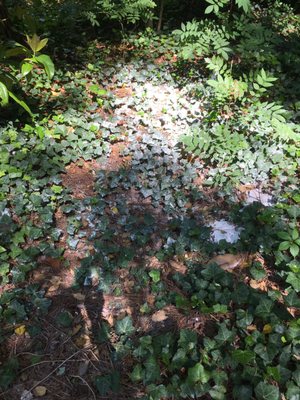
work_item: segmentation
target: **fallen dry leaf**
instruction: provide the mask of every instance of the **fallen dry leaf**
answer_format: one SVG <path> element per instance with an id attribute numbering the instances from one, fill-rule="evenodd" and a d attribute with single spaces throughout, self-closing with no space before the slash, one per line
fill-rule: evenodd
<path id="1" fill-rule="evenodd" d="M 106 319 L 106 320 L 111 327 L 114 326 L 114 319 L 112 315 L 109 315 Z"/>
<path id="2" fill-rule="evenodd" d="M 243 264 L 247 256 L 243 253 L 235 255 L 233 254 L 228 254 L 220 255 L 216 256 L 209 261 L 209 263 L 216 263 L 221 268 L 226 271 L 230 272 L 239 267 Z"/>
<path id="3" fill-rule="evenodd" d="M 43 397 L 47 392 L 47 388 L 44 386 L 37 386 L 33 391 L 34 395 L 38 397 Z"/>
<path id="4" fill-rule="evenodd" d="M 151 306 L 153 306 L 155 302 L 155 296 L 152 294 L 147 294 L 146 299 L 147 303 Z"/>
<path id="5" fill-rule="evenodd" d="M 169 263 L 170 266 L 174 272 L 178 272 L 182 274 L 185 274 L 187 270 L 187 268 L 183 263 L 175 261 L 176 260 L 171 260 Z"/>
<path id="6" fill-rule="evenodd" d="M 246 184 L 238 186 L 238 191 L 242 192 L 240 193 L 245 193 L 255 188 L 255 185 L 251 184 Z"/>
<path id="7" fill-rule="evenodd" d="M 135 285 L 135 282 L 132 280 L 130 280 L 126 279 L 124 283 L 124 286 L 125 292 L 130 293 Z"/>
<path id="8" fill-rule="evenodd" d="M 156 312 L 152 315 L 152 317 L 151 318 L 153 322 L 161 322 L 167 319 L 168 317 L 165 312 L 164 310 L 160 310 Z"/>
<path id="9" fill-rule="evenodd" d="M 256 325 L 252 325 L 254 324 L 247 326 L 247 330 L 250 332 L 256 331 L 257 329 Z"/>
<path id="10" fill-rule="evenodd" d="M 76 335 L 80 330 L 82 327 L 83 326 L 79 324 L 75 326 L 72 331 L 72 336 Z"/>
<path id="11" fill-rule="evenodd" d="M 48 293 L 52 293 L 56 291 L 57 291 L 58 287 L 59 289 L 59 284 L 58 286 L 54 285 L 50 286 L 47 290 L 47 295 Z"/>
<path id="12" fill-rule="evenodd" d="M 91 340 L 89 336 L 85 334 L 84 334 L 75 339 L 75 344 L 80 348 L 82 348 L 87 347 L 91 345 Z"/>
<path id="13" fill-rule="evenodd" d="M 254 289 L 258 289 L 264 291 L 268 290 L 267 289 L 267 286 L 265 281 L 257 281 L 253 279 L 251 279 L 249 283 L 250 286 Z"/>

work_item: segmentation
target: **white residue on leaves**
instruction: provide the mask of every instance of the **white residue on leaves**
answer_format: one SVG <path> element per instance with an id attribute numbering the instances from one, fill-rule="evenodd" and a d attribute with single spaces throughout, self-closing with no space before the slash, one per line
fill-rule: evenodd
<path id="1" fill-rule="evenodd" d="M 208 224 L 212 229 L 211 235 L 213 242 L 217 243 L 222 240 L 224 240 L 230 243 L 234 243 L 238 241 L 241 233 L 242 229 L 227 221 L 223 219 L 219 220 L 217 220 Z"/>
<path id="2" fill-rule="evenodd" d="M 272 206 L 274 202 L 274 200 L 272 196 L 266 193 L 263 193 L 260 189 L 256 188 L 251 190 L 250 190 L 247 195 L 246 202 L 247 204 L 251 204 L 255 202 L 259 202 L 265 206 Z"/>

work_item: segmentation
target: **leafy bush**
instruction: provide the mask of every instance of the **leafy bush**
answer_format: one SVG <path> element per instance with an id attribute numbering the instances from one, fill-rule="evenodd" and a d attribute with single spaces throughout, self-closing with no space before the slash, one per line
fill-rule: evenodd
<path id="1" fill-rule="evenodd" d="M 173 33 L 179 40 L 181 48 L 179 55 L 183 57 L 186 60 L 190 60 L 196 57 L 214 55 L 221 55 L 224 59 L 228 59 L 231 49 L 229 45 L 230 36 L 226 30 L 226 28 L 222 26 L 217 26 L 212 22 L 207 20 L 201 21 L 193 20 L 181 25 L 181 29 L 177 29 Z"/>
<path id="2" fill-rule="evenodd" d="M 32 115 L 31 111 L 27 104 L 22 100 L 21 100 L 13 93 L 12 89 L 13 85 L 17 83 L 20 84 L 21 79 L 29 75 L 35 66 L 43 67 L 49 79 L 53 78 L 54 72 L 54 66 L 52 61 L 48 55 L 39 53 L 46 46 L 48 39 L 41 39 L 35 34 L 31 37 L 27 36 L 27 43 L 30 49 L 30 50 L 26 47 L 16 43 L 13 48 L 8 49 L 4 47 L 1 48 L 1 53 L 0 63 L 7 66 L 0 75 L 0 106 L 7 106 L 9 102 L 9 98 L 11 98 L 22 107 L 31 115 Z M 21 56 L 23 60 L 20 67 L 21 72 L 18 78 L 12 71 L 13 63 L 11 56 Z"/>

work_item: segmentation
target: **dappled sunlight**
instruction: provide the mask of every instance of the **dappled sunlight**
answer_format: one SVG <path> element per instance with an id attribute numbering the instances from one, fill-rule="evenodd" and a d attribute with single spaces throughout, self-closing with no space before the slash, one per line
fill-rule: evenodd
<path id="1" fill-rule="evenodd" d="M 0 32 L 14 36 L 19 28 L 29 33 L 27 55 L 19 53 L 20 46 L 7 38 L 0 39 L 0 66 L 4 72 L 0 78 L 0 198 L 0 398 L 4 400 L 134 400 L 198 399 L 203 400 L 299 400 L 299 359 L 300 317 L 299 145 L 300 141 L 298 80 L 300 19 L 286 1 L 269 4 L 255 0 L 203 1 L 199 10 L 184 2 L 161 2 L 158 8 L 151 0 L 84 2 L 63 1 L 27 3 L 14 13 L 15 0 L 0 1 Z M 158 33 L 149 27 L 157 22 L 162 32 Z M 13 86 L 5 79 L 10 75 L 15 78 Z M 40 37 L 30 31 L 36 28 L 44 36 Z"/>

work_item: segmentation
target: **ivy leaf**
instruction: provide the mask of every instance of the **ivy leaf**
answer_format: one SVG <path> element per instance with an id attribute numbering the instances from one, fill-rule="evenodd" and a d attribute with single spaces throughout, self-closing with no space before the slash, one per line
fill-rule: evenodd
<path id="1" fill-rule="evenodd" d="M 268 384 L 264 382 L 260 382 L 256 387 L 255 389 L 255 393 L 257 398 L 257 400 L 279 400 L 279 389 L 276 387 L 272 385 Z"/>
<path id="2" fill-rule="evenodd" d="M 285 304 L 289 307 L 295 307 L 300 308 L 300 301 L 299 297 L 295 291 L 291 291 L 288 295 L 284 297 Z"/>
<path id="3" fill-rule="evenodd" d="M 213 400 L 225 400 L 226 388 L 225 386 L 221 385 L 215 385 L 209 392 L 210 395 Z"/>
<path id="4" fill-rule="evenodd" d="M 160 275 L 160 271 L 158 269 L 154 269 L 149 272 L 149 275 L 152 279 L 154 283 L 158 283 L 159 282 L 161 278 Z"/>
<path id="5" fill-rule="evenodd" d="M 189 350 L 193 350 L 195 347 L 197 343 L 197 333 L 194 331 L 186 329 L 182 329 L 180 332 L 180 337 L 178 341 L 178 345 L 184 349 Z"/>
<path id="6" fill-rule="evenodd" d="M 260 265 L 254 265 L 254 266 L 250 268 L 250 272 L 253 278 L 258 281 L 266 277 L 266 273 L 262 266 Z"/>
<path id="7" fill-rule="evenodd" d="M 160 400 L 163 398 L 167 398 L 169 394 L 169 392 L 165 386 L 163 385 L 156 385 L 152 384 L 152 385 L 147 386 L 147 392 L 149 395 L 149 400 Z"/>
<path id="8" fill-rule="evenodd" d="M 9 278 L 8 275 L 10 268 L 10 267 L 9 263 L 1 263 L 0 266 L 0 272 L 1 284 L 5 284 L 9 282 Z"/>
<path id="9" fill-rule="evenodd" d="M 57 194 L 61 194 L 63 190 L 63 187 L 58 185 L 52 185 L 51 189 L 53 192 L 53 193 Z"/>
<path id="10" fill-rule="evenodd" d="M 56 322 L 63 327 L 69 327 L 72 325 L 73 319 L 72 315 L 67 311 L 62 311 L 56 318 Z"/>
<path id="11" fill-rule="evenodd" d="M 106 396 L 107 394 L 111 389 L 111 376 L 109 375 L 105 375 L 103 376 L 97 376 L 95 379 L 95 385 L 97 390 L 101 396 Z"/>
<path id="12" fill-rule="evenodd" d="M 291 285 L 297 293 L 298 292 L 300 291 L 300 279 L 298 275 L 299 274 L 292 273 L 294 272 L 289 272 L 287 277 L 285 281 Z"/>
<path id="13" fill-rule="evenodd" d="M 233 396 L 235 400 L 239 400 L 241 399 L 246 400 L 250 400 L 252 399 L 253 391 L 251 387 L 252 386 L 247 386 L 244 385 L 240 386 L 235 386 L 233 390 Z"/>
<path id="14" fill-rule="evenodd" d="M 264 319 L 268 318 L 270 316 L 272 308 L 273 308 L 273 302 L 270 300 L 266 299 L 262 299 L 260 303 L 256 308 L 255 313 L 255 315 Z"/>
<path id="15" fill-rule="evenodd" d="M 192 384 L 199 382 L 203 383 L 203 384 L 208 382 L 210 378 L 210 374 L 209 371 L 205 370 L 205 369 L 201 363 L 197 363 L 194 367 L 188 369 L 188 382 Z"/>
<path id="16" fill-rule="evenodd" d="M 188 361 L 186 349 L 179 348 L 175 354 L 172 359 L 172 366 L 171 364 L 172 369 L 179 369 L 185 366 L 186 362 Z"/>
<path id="17" fill-rule="evenodd" d="M 121 320 L 117 321 L 115 330 L 118 335 L 123 335 L 130 336 L 135 330 L 134 325 L 133 327 L 132 318 L 129 316 L 127 316 Z"/>
<path id="18" fill-rule="evenodd" d="M 232 352 L 232 358 L 236 361 L 241 364 L 246 364 L 254 360 L 255 358 L 255 353 L 249 350 L 241 350 L 239 349 Z"/>
<path id="19" fill-rule="evenodd" d="M 227 328 L 225 323 L 221 323 L 220 326 L 218 334 L 215 336 L 215 340 L 221 344 L 223 344 L 222 345 L 228 341 L 233 339 L 234 335 L 234 332 L 231 331 Z"/>
<path id="20" fill-rule="evenodd" d="M 144 372 L 143 368 L 141 364 L 136 364 L 132 372 L 130 373 L 130 377 L 131 379 L 134 383 L 142 381 L 144 378 Z"/>
<path id="21" fill-rule="evenodd" d="M 160 376 L 160 368 L 155 357 L 152 354 L 144 363 L 145 368 L 145 372 L 144 383 L 146 384 L 153 383 L 159 380 Z"/>

